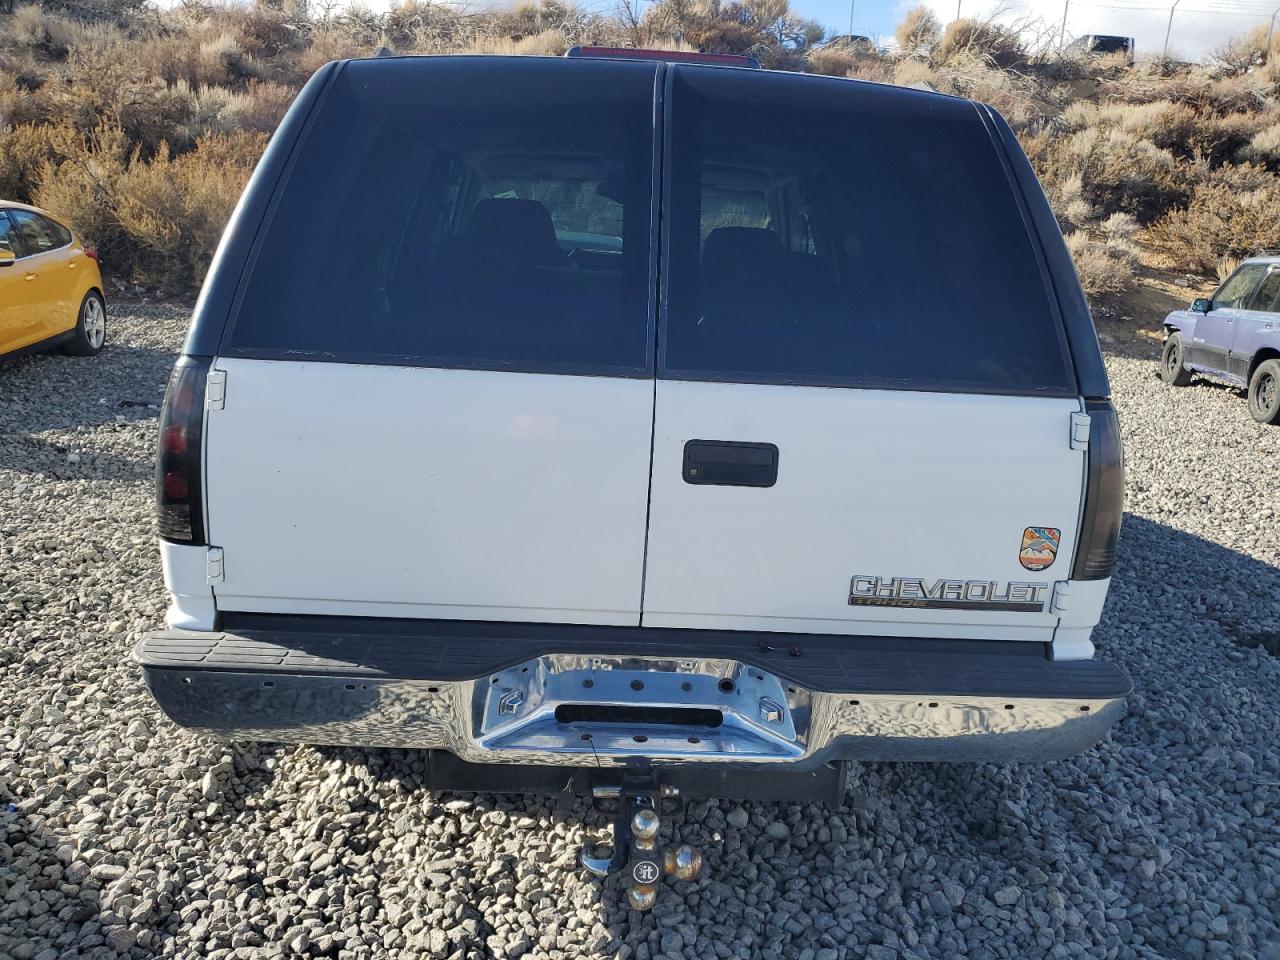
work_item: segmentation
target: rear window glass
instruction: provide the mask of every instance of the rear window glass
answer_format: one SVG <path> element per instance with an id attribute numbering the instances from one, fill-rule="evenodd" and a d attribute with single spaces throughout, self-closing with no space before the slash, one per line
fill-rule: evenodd
<path id="1" fill-rule="evenodd" d="M 21 210 L 12 210 L 10 215 L 16 223 L 27 254 L 37 254 L 57 249 L 70 243 L 71 238 L 69 232 L 57 224 L 40 215 Z"/>
<path id="2" fill-rule="evenodd" d="M 972 104 L 867 85 L 775 76 L 769 82 L 732 72 L 678 66 L 671 97 L 671 188 L 668 209 L 667 310 L 663 317 L 664 374 L 689 378 L 879 386 L 893 388 L 1072 395 L 1076 392 L 1062 333 L 1029 231 L 997 150 Z"/>
<path id="3" fill-rule="evenodd" d="M 1250 302 L 1249 309 L 1268 312 L 1280 312 L 1280 269 L 1273 269 L 1267 275 Z"/>
<path id="4" fill-rule="evenodd" d="M 642 371 L 649 368 L 654 64 L 608 64 L 608 77 L 599 76 L 600 65 L 575 61 L 422 60 L 349 64 L 338 74 L 299 150 L 257 254 L 226 352 L 260 356 L 307 356 L 352 361 L 566 372 Z"/>

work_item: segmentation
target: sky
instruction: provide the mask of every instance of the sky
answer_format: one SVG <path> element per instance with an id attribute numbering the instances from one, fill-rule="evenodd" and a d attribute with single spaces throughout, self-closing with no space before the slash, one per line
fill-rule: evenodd
<path id="1" fill-rule="evenodd" d="M 1065 10 L 1065 39 L 1088 33 L 1135 36 L 1138 56 L 1162 52 L 1172 0 L 925 0 L 944 24 L 957 16 L 957 1 L 962 16 L 992 16 L 1051 38 L 1061 35 Z M 1191 61 L 1205 56 L 1230 37 L 1267 22 L 1280 6 L 1280 0 L 1178 0 L 1169 37 L 1169 52 Z M 853 0 L 853 34 L 888 37 L 905 10 L 916 0 Z M 850 0 L 791 0 L 792 9 L 825 25 L 829 34 L 849 34 Z"/>

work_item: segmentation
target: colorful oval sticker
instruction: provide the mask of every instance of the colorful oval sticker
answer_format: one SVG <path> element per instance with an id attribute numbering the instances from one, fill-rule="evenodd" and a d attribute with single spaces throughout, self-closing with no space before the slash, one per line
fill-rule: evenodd
<path id="1" fill-rule="evenodd" d="M 1061 538 L 1061 529 L 1046 527 L 1026 527 L 1024 531 L 1018 560 L 1024 568 L 1031 571 L 1041 571 L 1053 565 Z"/>

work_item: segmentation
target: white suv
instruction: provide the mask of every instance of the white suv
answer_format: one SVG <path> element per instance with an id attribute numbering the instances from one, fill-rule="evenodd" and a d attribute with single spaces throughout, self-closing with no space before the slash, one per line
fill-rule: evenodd
<path id="1" fill-rule="evenodd" d="M 810 785 L 848 759 L 966 761 L 1058 758 L 1091 746 L 1121 714 L 1130 683 L 1117 667 L 1091 659 L 1121 519 L 1121 452 L 1108 384 L 1088 311 L 1051 212 L 1009 128 L 992 109 L 960 99 L 854 81 L 653 59 L 429 57 L 328 64 L 298 98 L 245 192 L 211 270 L 162 412 L 158 521 L 171 613 L 134 653 L 156 700 L 178 724 L 237 738 L 427 748 L 435 784 L 524 790 L 621 769 L 730 791 L 729 771 L 747 769 L 755 795 L 777 789 L 790 770 Z"/>

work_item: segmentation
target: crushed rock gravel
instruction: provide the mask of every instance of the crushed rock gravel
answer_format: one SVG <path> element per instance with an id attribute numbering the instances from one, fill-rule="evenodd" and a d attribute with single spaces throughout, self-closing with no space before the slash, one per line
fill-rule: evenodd
<path id="1" fill-rule="evenodd" d="M 272 958 L 744 958 L 814 960 L 970 957 L 1280 958 L 1280 430 L 1253 423 L 1238 392 L 1203 382 L 1177 391 L 1157 382 L 1152 344 L 1106 345 L 1128 451 L 1128 515 L 1098 648 L 1134 678 L 1130 712 L 1105 743 L 1078 759 L 1039 766 L 876 764 L 855 768 L 842 807 L 695 801 L 672 827 L 675 839 L 704 845 L 707 873 L 698 883 L 663 890 L 651 915 L 629 913 L 616 890 L 583 874 L 574 859 L 591 817 L 580 802 L 434 794 L 422 789 L 423 763 L 413 752 L 228 745 L 177 730 L 153 706 L 127 653 L 141 633 L 161 622 L 165 602 L 152 532 L 152 458 L 159 399 L 189 315 L 176 307 L 115 306 L 109 347 L 95 360 L 49 355 L 0 362 L 0 696 L 8 707 L 0 719 L 0 957 L 33 960 L 79 957 Z"/>

